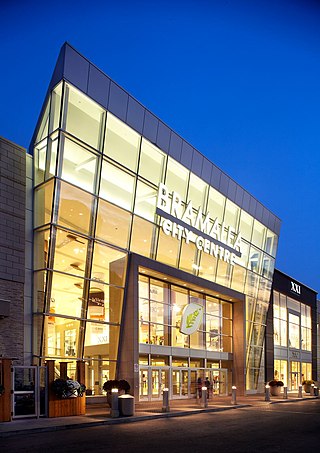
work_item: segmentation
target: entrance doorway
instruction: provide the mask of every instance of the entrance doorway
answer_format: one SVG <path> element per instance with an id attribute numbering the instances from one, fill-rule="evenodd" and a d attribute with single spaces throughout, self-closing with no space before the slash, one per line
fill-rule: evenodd
<path id="1" fill-rule="evenodd" d="M 13 419 L 22 418 L 46 416 L 46 408 L 47 403 L 46 394 L 46 367 L 28 366 L 14 366 L 12 376 L 12 387 L 13 391 L 12 400 L 12 415 Z"/>
<path id="2" fill-rule="evenodd" d="M 173 367 L 163 367 L 141 366 L 139 372 L 139 401 L 149 401 L 162 399 L 162 393 L 164 388 L 168 388 L 170 397 L 172 399 L 195 398 L 197 395 L 197 382 L 200 377 L 203 385 L 206 378 L 210 380 L 210 395 L 228 395 L 228 373 L 227 369 Z"/>

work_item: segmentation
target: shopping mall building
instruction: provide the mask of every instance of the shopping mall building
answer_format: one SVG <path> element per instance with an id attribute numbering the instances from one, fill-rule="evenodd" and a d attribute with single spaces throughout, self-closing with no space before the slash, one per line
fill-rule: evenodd
<path id="1" fill-rule="evenodd" d="M 235 384 L 240 394 L 263 392 L 265 381 L 279 375 L 292 389 L 301 379 L 301 375 L 317 377 L 316 293 L 279 272 L 272 289 L 280 223 L 279 218 L 69 45 L 65 44 L 61 50 L 28 153 L 6 140 L 1 140 L 2 192 L 8 194 L 8 206 L 13 188 L 20 193 L 20 207 L 10 209 L 2 205 L 8 231 L 0 239 L 3 269 L 0 274 L 0 333 L 3 355 L 17 357 L 20 363 L 42 365 L 45 361 L 68 362 L 68 375 L 74 376 L 77 360 L 85 359 L 87 395 L 100 395 L 105 380 L 117 378 L 128 380 L 136 399 L 160 399 L 163 387 L 169 387 L 171 399 L 195 396 L 197 378 L 209 377 L 217 394 L 227 394 Z M 300 290 L 299 295 L 281 284 L 288 278 Z M 19 217 L 19 233 L 11 228 Z M 12 264 L 8 266 L 8 255 L 12 256 Z M 22 209 L 24 190 L 26 203 Z"/>

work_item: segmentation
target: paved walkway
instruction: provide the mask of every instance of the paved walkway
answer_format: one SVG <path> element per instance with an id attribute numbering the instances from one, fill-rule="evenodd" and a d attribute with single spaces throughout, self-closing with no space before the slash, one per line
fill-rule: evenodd
<path id="1" fill-rule="evenodd" d="M 215 396 L 208 401 L 208 407 L 204 408 L 199 400 L 194 399 L 180 400 L 174 400 L 170 401 L 170 412 L 162 412 L 162 401 L 148 402 L 140 402 L 135 405 L 135 412 L 133 416 L 126 417 L 112 418 L 110 414 L 110 409 L 105 403 L 91 404 L 87 404 L 86 411 L 86 415 L 82 416 L 61 417 L 53 418 L 33 418 L 17 419 L 10 422 L 0 423 L 0 437 L 4 437 L 28 433 L 42 432 L 93 426 L 135 422 L 152 419 L 167 417 L 185 416 L 197 413 L 206 412 L 217 412 L 227 410 L 232 410 L 245 407 L 253 407 L 262 406 L 266 407 L 271 404 L 279 403 L 298 402 L 319 398 L 303 395 L 303 398 L 298 398 L 298 394 L 289 394 L 287 399 L 283 399 L 283 396 L 277 397 L 272 397 L 270 402 L 265 401 L 264 395 L 257 395 L 241 397 L 237 398 L 236 404 L 231 404 L 231 397 L 225 397 Z"/>

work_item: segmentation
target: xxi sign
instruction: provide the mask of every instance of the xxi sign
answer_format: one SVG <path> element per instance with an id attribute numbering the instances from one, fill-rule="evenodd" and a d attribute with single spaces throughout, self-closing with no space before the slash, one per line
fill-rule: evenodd
<path id="1" fill-rule="evenodd" d="M 296 294 L 301 295 L 301 286 L 296 283 L 291 281 L 291 291 L 295 293 Z"/>

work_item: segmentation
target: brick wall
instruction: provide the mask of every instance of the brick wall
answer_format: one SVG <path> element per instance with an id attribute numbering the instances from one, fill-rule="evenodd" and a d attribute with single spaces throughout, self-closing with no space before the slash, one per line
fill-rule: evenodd
<path id="1" fill-rule="evenodd" d="M 9 317 L 0 318 L 0 355 L 8 357 L 17 357 L 20 363 L 23 359 L 24 327 L 24 292 L 25 270 L 25 218 L 26 196 L 26 151 L 21 147 L 7 140 L 0 137 L 0 300 L 9 300 Z"/>

